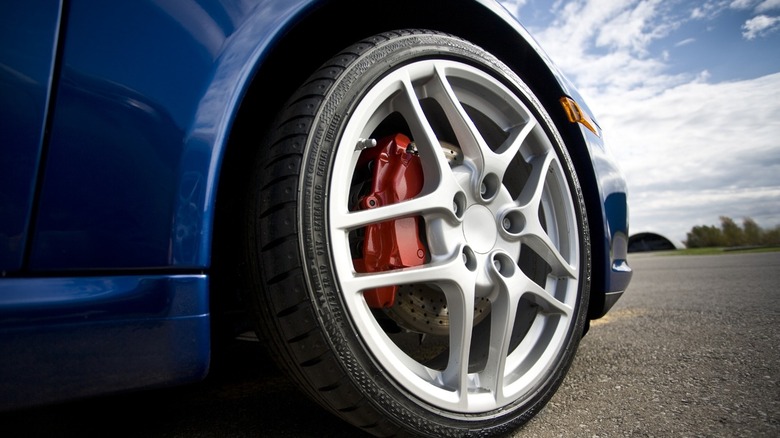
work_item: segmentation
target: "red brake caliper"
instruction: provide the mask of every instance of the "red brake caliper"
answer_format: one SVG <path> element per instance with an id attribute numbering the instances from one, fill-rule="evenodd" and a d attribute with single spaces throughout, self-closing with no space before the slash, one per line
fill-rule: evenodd
<path id="1" fill-rule="evenodd" d="M 370 193 L 359 200 L 359 209 L 363 210 L 375 208 L 407 200 L 417 195 L 422 190 L 423 174 L 419 156 L 410 146 L 410 139 L 401 133 L 379 140 L 376 146 L 363 151 L 358 162 L 358 166 L 367 166 L 373 161 L 371 186 Z M 356 271 L 363 273 L 378 272 L 424 264 L 427 250 L 419 238 L 419 217 L 408 217 L 366 226 L 363 247 L 363 258 L 353 260 Z M 386 286 L 364 291 L 364 297 L 368 305 L 373 308 L 390 308 L 395 301 L 397 286 Z"/>

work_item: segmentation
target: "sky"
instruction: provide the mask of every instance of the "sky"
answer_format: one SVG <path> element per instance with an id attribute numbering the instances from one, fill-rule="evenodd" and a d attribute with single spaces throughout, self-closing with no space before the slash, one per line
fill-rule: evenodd
<path id="1" fill-rule="evenodd" d="M 765 229 L 780 227 L 780 0 L 505 0 L 500 2 L 518 18 L 580 92 L 604 131 L 604 139 L 625 174 L 629 189 L 630 233 L 653 231 L 682 242 L 694 225 L 720 225 L 720 216 L 728 216 L 740 224 L 748 216 Z"/>

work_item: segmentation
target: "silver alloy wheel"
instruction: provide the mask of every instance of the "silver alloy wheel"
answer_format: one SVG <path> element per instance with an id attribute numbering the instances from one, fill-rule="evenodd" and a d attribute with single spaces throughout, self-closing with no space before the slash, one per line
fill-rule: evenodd
<path id="1" fill-rule="evenodd" d="M 574 323 L 581 277 L 580 242 L 577 214 L 562 163 L 544 125 L 525 104 L 529 97 L 518 95 L 524 87 L 510 88 L 479 68 L 451 59 L 419 60 L 391 71 L 364 92 L 346 125 L 336 149 L 328 202 L 328 227 L 334 271 L 349 316 L 367 351 L 394 382 L 429 406 L 455 413 L 485 413 L 530 398 L 556 369 Z M 356 168 L 363 144 L 389 117 L 400 113 L 418 150 L 424 177 L 422 192 L 412 199 L 373 209 L 356 211 L 353 207 Z M 424 265 L 371 273 L 357 273 L 354 264 L 354 234 L 365 226 L 407 217 L 421 217 L 429 256 Z M 417 291 L 432 301 L 440 294 L 442 304 L 435 317 L 449 324 L 444 333 L 424 330 L 390 312 L 369 308 L 362 293 L 367 289 L 397 285 Z M 454 149 L 440 140 L 442 129 L 450 129 L 461 160 L 448 160 L 443 151 Z M 383 319 L 394 320 L 401 329 L 388 331 Z M 489 313 L 488 317 L 475 316 L 475 309 Z M 428 324 L 432 315 L 420 315 Z"/>

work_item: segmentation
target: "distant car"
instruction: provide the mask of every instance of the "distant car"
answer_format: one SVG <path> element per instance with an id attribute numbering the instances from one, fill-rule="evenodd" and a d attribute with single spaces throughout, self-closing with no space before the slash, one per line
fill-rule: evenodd
<path id="1" fill-rule="evenodd" d="M 601 129 L 581 98 L 511 14 L 491 0 L 375 1 L 368 6 L 338 0 L 58 1 L 35 0 L 0 3 L 0 409 L 7 411 L 102 394 L 190 383 L 206 377 L 214 349 L 245 331 L 248 320 L 279 363 L 309 396 L 349 423 L 378 436 L 408 433 L 426 436 L 496 435 L 522 425 L 541 409 L 561 383 L 590 321 L 604 315 L 628 286 L 632 272 L 626 262 L 628 228 L 625 180 L 603 144 Z"/>

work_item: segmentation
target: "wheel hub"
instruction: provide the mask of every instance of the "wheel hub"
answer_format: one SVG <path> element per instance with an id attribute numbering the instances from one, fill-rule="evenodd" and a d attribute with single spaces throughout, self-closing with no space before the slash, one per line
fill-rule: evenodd
<path id="1" fill-rule="evenodd" d="M 474 251 L 481 254 L 485 254 L 495 247 L 498 235 L 495 225 L 494 227 L 495 220 L 492 213 L 487 207 L 480 205 L 474 205 L 469 207 L 464 216 L 462 227 L 465 240 L 472 249 Z"/>

